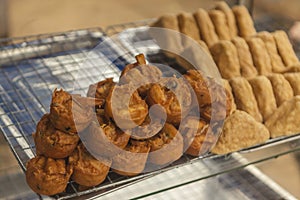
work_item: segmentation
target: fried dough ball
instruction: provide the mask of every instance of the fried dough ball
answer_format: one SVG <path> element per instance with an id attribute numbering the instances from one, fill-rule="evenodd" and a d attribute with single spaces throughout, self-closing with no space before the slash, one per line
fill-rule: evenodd
<path id="1" fill-rule="evenodd" d="M 144 141 L 139 141 L 131 139 L 124 151 L 117 155 L 113 158 L 113 163 L 112 170 L 117 173 L 121 175 L 128 176 L 134 176 L 141 173 L 144 170 L 150 149 L 148 142 Z"/>
<path id="2" fill-rule="evenodd" d="M 137 63 L 129 64 L 123 69 L 120 79 L 120 83 L 122 84 L 133 83 L 134 85 L 138 87 L 138 91 L 141 96 L 144 97 L 147 95 L 147 91 L 149 90 L 152 85 L 152 83 L 158 82 L 162 76 L 162 71 L 161 73 L 160 69 L 155 66 L 150 65 L 146 65 L 146 61 L 143 54 L 141 54 L 136 56 Z"/>
<path id="3" fill-rule="evenodd" d="M 46 195 L 54 195 L 60 193 L 64 191 L 66 187 L 70 177 L 73 171 L 71 167 L 67 166 L 64 159 L 57 159 L 47 158 L 43 156 L 38 156 L 31 159 L 27 162 L 26 167 L 27 168 L 26 175 L 26 180 L 31 189 L 35 192 L 39 194 Z"/>
<path id="4" fill-rule="evenodd" d="M 90 85 L 88 91 L 87 96 L 89 97 L 93 97 L 99 99 L 106 99 L 106 98 L 108 95 L 111 88 L 116 84 L 113 80 L 113 78 L 108 78 L 95 84 Z"/>
<path id="5" fill-rule="evenodd" d="M 190 84 L 194 90 L 195 94 L 196 94 L 201 115 L 208 121 L 210 121 L 212 115 L 215 116 L 213 120 L 217 121 L 223 119 L 230 114 L 232 107 L 232 103 L 233 99 L 232 99 L 228 90 L 218 83 L 213 79 L 209 77 L 205 79 L 201 74 L 201 73 L 196 70 L 189 70 L 184 76 Z M 214 93 L 214 95 L 210 95 L 210 91 Z"/>
<path id="6" fill-rule="evenodd" d="M 69 134 L 59 130 L 54 127 L 51 122 L 49 118 L 49 114 L 45 114 L 38 123 L 36 129 L 36 133 L 33 135 L 35 143 L 36 149 L 38 155 L 45 155 L 46 157 L 57 158 L 64 158 L 68 156 L 73 152 L 77 145 L 79 140 L 79 136 L 76 134 Z"/>
<path id="7" fill-rule="evenodd" d="M 55 128 L 68 133 L 76 133 L 81 131 L 87 127 L 90 123 L 93 116 L 93 111 L 90 105 L 82 104 L 78 101 L 84 101 L 84 98 L 75 95 L 73 96 L 63 90 L 59 90 L 55 89 L 52 95 L 52 101 L 50 107 L 50 119 Z"/>
<path id="8" fill-rule="evenodd" d="M 195 117 L 190 117 L 184 122 L 183 127 L 182 133 L 184 137 L 185 150 L 186 149 L 185 153 L 193 156 L 197 156 L 202 155 L 206 153 L 212 148 L 214 143 L 216 140 L 216 138 L 212 132 L 212 131 L 208 123 L 201 119 L 200 120 Z"/>
<path id="9" fill-rule="evenodd" d="M 89 187 L 91 186 L 95 186 L 103 182 L 105 179 L 109 171 L 111 164 L 111 160 L 102 157 L 100 161 L 100 157 L 97 159 L 92 156 L 86 149 L 81 143 L 69 158 L 69 164 L 73 167 L 74 171 L 72 175 L 72 180 L 81 185 Z"/>
<path id="10" fill-rule="evenodd" d="M 137 91 L 132 92 L 132 87 L 129 83 L 125 85 L 119 85 L 112 88 L 111 89 L 106 99 L 105 110 L 106 114 L 110 117 L 113 118 L 116 123 L 116 125 L 122 129 L 130 129 L 135 127 L 143 123 L 148 114 L 148 106 L 145 101 L 142 99 Z M 126 97 L 131 94 L 129 98 L 129 102 L 125 102 Z M 114 108 L 115 112 L 111 109 Z"/>
<path id="11" fill-rule="evenodd" d="M 148 104 L 151 106 L 157 104 L 162 106 L 165 110 L 167 117 L 167 122 L 176 125 L 180 124 L 181 119 L 187 114 L 190 109 L 192 102 L 192 97 L 190 91 L 188 87 L 181 78 L 172 77 L 170 78 L 165 78 L 160 82 L 161 84 L 157 83 L 153 84 L 149 91 L 148 90 L 148 95 L 146 99 Z M 161 112 L 156 112 L 159 118 L 162 114 Z"/>
<path id="12" fill-rule="evenodd" d="M 149 156 L 149 162 L 150 162 L 156 165 L 162 165 L 169 164 L 180 158 L 183 153 L 183 140 L 182 136 L 173 125 L 166 123 L 161 131 L 156 135 L 150 139 L 148 140 L 151 147 L 151 148 Z"/>
<path id="13" fill-rule="evenodd" d="M 108 157 L 110 158 L 126 147 L 130 138 L 130 135 L 124 132 L 116 126 L 114 122 L 108 119 L 104 119 L 103 117 L 99 116 L 98 117 L 98 121 L 99 123 L 92 122 L 85 134 L 82 134 L 82 139 L 83 139 L 86 146 L 88 145 L 88 150 L 94 155 Z"/>

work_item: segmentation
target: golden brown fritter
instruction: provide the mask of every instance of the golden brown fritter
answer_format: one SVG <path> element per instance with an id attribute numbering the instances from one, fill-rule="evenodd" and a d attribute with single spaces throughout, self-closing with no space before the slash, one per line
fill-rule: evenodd
<path id="1" fill-rule="evenodd" d="M 70 177 L 73 171 L 71 167 L 67 166 L 64 159 L 57 159 L 47 158 L 43 156 L 38 156 L 29 160 L 26 165 L 27 170 L 26 173 L 26 180 L 31 189 L 35 192 L 39 194 L 46 195 L 54 195 L 59 193 L 64 192 Z"/>
<path id="2" fill-rule="evenodd" d="M 108 78 L 95 84 L 90 85 L 88 90 L 87 97 L 91 97 L 99 99 L 106 99 L 106 98 L 108 95 L 111 88 L 116 84 L 113 80 L 113 78 Z"/>
<path id="3" fill-rule="evenodd" d="M 105 179 L 109 171 L 111 163 L 111 160 L 104 158 L 102 158 L 98 157 L 97 159 L 92 156 L 85 148 L 81 143 L 69 158 L 69 164 L 73 167 L 74 171 L 72 175 L 72 180 L 73 180 L 77 183 L 84 186 L 95 186 L 103 182 Z"/>
<path id="4" fill-rule="evenodd" d="M 117 173 L 121 175 L 128 176 L 133 176 L 139 174 L 144 170 L 150 148 L 148 142 L 142 141 L 138 141 L 131 139 L 124 151 L 117 155 L 113 158 L 113 163 L 112 170 Z"/>
<path id="5" fill-rule="evenodd" d="M 111 89 L 109 94 L 106 99 L 105 110 L 107 116 L 113 118 L 119 128 L 124 129 L 130 129 L 135 127 L 143 123 L 148 114 L 148 106 L 145 101 L 142 99 L 137 90 L 132 91 L 132 84 L 127 84 L 125 85 L 117 85 Z M 114 113 L 113 111 L 112 107 L 114 109 Z"/>
<path id="6" fill-rule="evenodd" d="M 50 107 L 50 119 L 54 127 L 65 132 L 70 133 L 76 133 L 81 131 L 87 127 L 91 121 L 93 115 L 93 111 L 90 105 L 85 105 L 78 102 L 84 98 L 77 95 L 73 96 L 63 90 L 59 90 L 55 89 L 52 95 L 52 101 Z"/>
<path id="7" fill-rule="evenodd" d="M 33 135 L 35 143 L 36 149 L 37 154 L 52 158 L 64 158 L 68 156 L 73 152 L 77 145 L 79 140 L 79 136 L 76 134 L 69 134 L 64 132 L 57 129 L 52 125 L 50 120 L 49 118 L 49 114 L 45 114 L 41 119 L 37 125 L 35 134 Z"/>
<path id="8" fill-rule="evenodd" d="M 150 162 L 156 165 L 164 165 L 169 164 L 180 158 L 183 153 L 183 140 L 182 136 L 173 125 L 166 123 L 161 131 L 156 135 L 148 140 L 146 140 L 150 143 L 151 148 L 149 156 L 149 162 Z"/>

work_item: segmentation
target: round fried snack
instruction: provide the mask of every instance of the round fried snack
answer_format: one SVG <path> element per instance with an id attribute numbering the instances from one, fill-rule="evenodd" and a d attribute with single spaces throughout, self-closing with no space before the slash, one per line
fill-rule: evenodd
<path id="1" fill-rule="evenodd" d="M 233 100 L 230 95 L 229 91 L 220 84 L 217 83 L 214 79 L 207 77 L 206 79 L 196 70 L 189 70 L 184 76 L 192 87 L 196 95 L 200 109 L 201 116 L 203 116 L 207 121 L 211 121 L 211 116 L 214 116 L 214 121 L 222 120 L 229 115 L 232 109 L 232 102 Z M 210 95 L 210 91 L 214 93 L 214 95 Z"/>
<path id="2" fill-rule="evenodd" d="M 198 102 L 199 107 L 203 107 L 203 106 L 211 104 L 211 99 L 209 90 L 206 82 L 204 78 L 201 74 L 201 73 L 196 70 L 188 70 L 186 74 L 184 76 L 189 83 L 192 87 L 196 95 Z"/>
<path id="3" fill-rule="evenodd" d="M 176 125 L 179 125 L 182 118 L 187 114 L 190 109 L 192 102 L 192 98 L 190 88 L 184 82 L 183 78 L 170 77 L 172 78 L 166 78 L 162 79 L 161 84 L 157 83 L 153 84 L 149 91 L 146 99 L 148 104 L 151 106 L 157 104 L 162 106 L 165 110 L 167 117 L 166 122 Z M 162 114 L 161 112 L 157 112 L 156 115 L 161 116 Z"/>
<path id="4" fill-rule="evenodd" d="M 211 149 L 213 145 L 216 140 L 216 138 L 212 133 L 211 129 L 208 123 L 201 119 L 200 120 L 196 118 L 191 117 L 185 120 L 183 132 L 182 133 L 184 136 L 184 142 L 186 151 L 185 153 L 193 156 L 197 156 L 202 155 L 206 153 Z"/>
<path id="5" fill-rule="evenodd" d="M 57 159 L 47 158 L 43 156 L 38 156 L 33 158 L 27 162 L 26 167 L 27 168 L 26 175 L 26 180 L 31 189 L 35 192 L 39 194 L 46 195 L 54 195 L 60 193 L 64 191 L 66 187 L 70 177 L 73 171 L 71 167 L 67 166 L 64 159 Z"/>
<path id="6" fill-rule="evenodd" d="M 111 160 L 103 158 L 100 161 L 100 158 L 96 159 L 86 150 L 82 144 L 81 143 L 69 158 L 69 164 L 73 167 L 74 171 L 72 175 L 72 180 L 81 185 L 90 187 L 91 186 L 95 186 L 103 182 L 105 179 L 109 171 L 111 164 Z"/>
<path id="7" fill-rule="evenodd" d="M 149 156 L 149 162 L 150 162 L 156 165 L 162 165 L 169 164 L 180 158 L 183 153 L 183 139 L 181 135 L 173 125 L 166 123 L 162 130 L 155 136 L 148 140 L 151 147 L 151 148 Z"/>
<path id="8" fill-rule="evenodd" d="M 93 97 L 99 99 L 106 99 L 106 98 L 108 95 L 111 88 L 116 84 L 113 80 L 113 78 L 108 78 L 95 84 L 90 85 L 88 90 L 87 97 Z"/>
<path id="9" fill-rule="evenodd" d="M 80 139 L 84 140 L 84 144 L 87 146 L 89 151 L 94 155 L 98 157 L 99 156 L 109 157 L 110 158 L 115 155 L 119 152 L 126 147 L 130 138 L 130 135 L 125 133 L 115 125 L 113 121 L 110 120 L 106 120 L 101 117 L 98 116 L 98 122 L 100 123 L 94 122 L 92 122 L 85 134 L 80 135 L 83 137 Z"/>
<path id="10" fill-rule="evenodd" d="M 119 128 L 124 129 L 130 129 L 135 127 L 143 123 L 148 114 L 148 106 L 145 101 L 142 99 L 137 90 L 132 93 L 132 87 L 129 83 L 125 85 L 117 85 L 111 89 L 107 98 L 106 97 L 105 112 L 109 117 L 113 118 Z M 130 102 L 126 102 L 125 98 L 131 94 L 129 101 Z M 114 108 L 115 112 L 111 109 Z"/>
<path id="11" fill-rule="evenodd" d="M 117 155 L 113 158 L 113 163 L 112 170 L 117 173 L 121 175 L 128 176 L 134 176 L 141 173 L 144 170 L 150 148 L 149 144 L 145 141 L 138 141 L 131 139 L 124 151 Z"/>
<path id="12" fill-rule="evenodd" d="M 68 156 L 73 152 L 77 145 L 79 140 L 79 136 L 76 134 L 69 134 L 56 129 L 51 123 L 49 118 L 49 114 L 45 114 L 41 119 L 37 125 L 36 129 L 36 133 L 33 135 L 35 143 L 37 155 L 45 155 L 46 157 L 57 158 L 64 158 Z"/>
<path id="13" fill-rule="evenodd" d="M 93 114 L 93 109 L 88 105 L 81 104 L 77 99 L 84 100 L 84 98 L 75 95 L 73 96 L 63 90 L 59 90 L 55 89 L 52 95 L 52 101 L 50 107 L 50 119 L 55 128 L 68 133 L 76 133 L 81 131 L 87 127 L 91 121 Z"/>

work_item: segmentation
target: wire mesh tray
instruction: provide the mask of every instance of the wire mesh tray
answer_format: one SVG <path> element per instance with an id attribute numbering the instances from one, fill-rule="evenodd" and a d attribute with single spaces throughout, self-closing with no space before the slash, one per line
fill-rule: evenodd
<path id="1" fill-rule="evenodd" d="M 73 91 L 76 79 L 76 88 L 85 95 L 89 85 L 105 78 L 111 77 L 118 78 L 121 69 L 127 64 L 133 61 L 134 55 L 138 53 L 145 53 L 148 61 L 162 63 L 180 69 L 175 60 L 169 59 L 159 52 L 159 47 L 142 33 L 145 28 L 152 20 L 138 22 L 112 26 L 107 28 L 105 32 L 98 28 L 60 33 L 19 38 L 0 40 L 0 119 L 0 128 L 21 166 L 25 170 L 26 161 L 35 155 L 35 148 L 33 139 L 31 135 L 35 130 L 35 126 L 44 113 L 49 112 L 49 108 L 52 91 L 56 88 L 63 88 L 67 91 Z M 160 170 L 131 177 L 119 176 L 111 171 L 103 184 L 87 190 L 79 191 L 77 183 L 70 182 L 65 193 L 56 196 L 53 198 L 63 199 L 85 195 L 95 192 L 101 195 L 108 193 L 120 188 L 171 169 L 201 160 L 185 155 L 170 166 Z M 265 144 L 243 150 L 240 152 L 250 152 L 281 144 L 294 145 L 288 150 L 296 150 L 300 148 L 300 135 L 271 140 Z M 197 178 L 201 179 L 216 175 L 241 166 L 233 165 L 230 156 L 217 156 L 209 154 L 202 157 L 202 159 L 208 158 L 222 160 L 223 165 L 216 170 Z M 89 53 L 99 42 L 103 41 L 106 37 L 123 31 L 127 30 L 119 35 L 120 43 L 111 43 L 103 46 L 94 54 Z M 289 151 L 285 150 L 274 153 L 267 154 L 264 156 L 270 158 Z M 261 157 L 245 165 L 264 159 Z M 81 64 L 86 63 L 84 70 L 80 69 Z"/>

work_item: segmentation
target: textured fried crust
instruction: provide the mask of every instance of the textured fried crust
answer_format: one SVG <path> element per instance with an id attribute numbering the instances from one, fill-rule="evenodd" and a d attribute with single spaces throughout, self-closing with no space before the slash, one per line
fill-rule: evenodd
<path id="1" fill-rule="evenodd" d="M 220 40 L 230 40 L 231 38 L 227 22 L 225 16 L 225 15 L 222 11 L 216 10 L 209 10 L 208 13 L 213 24 L 214 24 L 215 30 Z"/>
<path id="2" fill-rule="evenodd" d="M 284 75 L 285 79 L 288 80 L 288 81 L 293 89 L 294 95 L 297 96 L 295 95 L 300 95 L 300 73 L 287 73 L 285 74 Z"/>
<path id="3" fill-rule="evenodd" d="M 189 37 L 195 40 L 199 40 L 201 39 L 199 30 L 198 29 L 196 22 L 192 14 L 191 13 L 183 12 L 179 14 L 178 13 L 177 17 L 179 25 L 180 32 Z M 189 42 L 187 41 L 185 37 L 182 38 L 182 43 L 184 47 L 185 47 L 189 46 Z"/>
<path id="4" fill-rule="evenodd" d="M 257 102 L 259 110 L 263 117 L 264 121 L 274 112 L 277 107 L 276 104 L 276 100 L 273 91 L 272 85 L 268 78 L 264 76 L 257 76 L 257 77 L 250 79 L 249 82 L 251 85 Z"/>
<path id="5" fill-rule="evenodd" d="M 142 99 L 137 90 L 136 90 L 132 93 L 129 102 L 129 106 L 128 104 L 127 106 L 128 102 L 121 101 L 125 96 L 130 94 L 131 92 L 131 87 L 133 87 L 129 84 L 124 84 L 126 85 L 119 85 L 112 88 L 111 89 L 109 94 L 106 99 L 105 110 L 106 114 L 110 117 L 113 118 L 119 128 L 124 129 L 130 129 L 135 127 L 143 123 L 148 114 L 148 106 L 144 100 Z M 112 101 L 112 95 L 115 95 L 115 101 Z M 118 111 L 113 113 L 112 108 L 113 106 L 116 111 Z"/>
<path id="6" fill-rule="evenodd" d="M 33 137 L 34 137 L 35 144 L 36 148 L 36 151 L 38 155 L 45 155 L 46 157 L 57 158 L 64 158 L 68 156 L 73 152 L 76 147 L 79 140 L 79 136 L 76 134 L 69 134 L 56 129 L 51 123 L 49 118 L 49 114 L 45 114 L 38 123 L 36 128 L 36 132 Z"/>
<path id="7" fill-rule="evenodd" d="M 257 76 L 258 73 L 254 65 L 251 53 L 248 45 L 244 39 L 240 37 L 236 37 L 232 39 L 232 42 L 235 46 L 238 51 L 239 64 L 240 64 L 241 75 L 246 78 L 251 78 Z"/>
<path id="8" fill-rule="evenodd" d="M 264 32 L 260 32 L 255 36 L 262 39 L 265 44 L 266 48 L 271 60 L 272 68 L 273 72 L 280 72 L 286 69 L 281 58 L 278 53 L 277 49 L 276 42 L 272 34 L 266 31 L 262 31 Z"/>
<path id="9" fill-rule="evenodd" d="M 227 4 L 227 3 L 223 1 L 219 1 L 214 4 L 216 4 L 215 9 L 220 10 L 225 14 L 226 19 L 229 30 L 232 39 L 238 35 L 238 32 L 235 17 L 231 9 Z"/>
<path id="10" fill-rule="evenodd" d="M 300 112 L 300 96 L 296 96 L 291 99 L 283 103 L 268 119 L 265 123 L 266 126 L 269 130 L 272 138 L 289 135 L 298 134 L 300 131 L 300 116 L 299 118 Z"/>
<path id="11" fill-rule="evenodd" d="M 212 46 L 215 43 L 219 40 L 217 35 L 215 31 L 215 28 L 206 10 L 200 8 L 194 13 L 194 17 L 196 21 L 199 31 L 200 29 L 201 39 L 205 41 L 208 47 Z"/>
<path id="12" fill-rule="evenodd" d="M 228 80 L 224 79 L 222 79 L 223 87 L 226 88 L 224 89 L 228 91 L 227 96 L 227 98 L 229 102 L 231 105 L 227 107 L 228 112 L 227 113 L 231 114 L 235 109 L 236 111 L 236 103 L 235 105 L 233 94 L 232 89 Z"/>
<path id="13" fill-rule="evenodd" d="M 200 120 L 194 117 L 188 117 L 190 118 L 186 119 L 183 125 L 182 134 L 184 137 L 184 146 L 185 144 L 184 150 L 186 149 L 185 153 L 193 156 L 197 156 L 202 155 L 206 153 L 211 149 L 213 145 L 216 140 L 216 138 L 212 133 L 208 123 L 201 119 Z"/>
<path id="14" fill-rule="evenodd" d="M 130 135 L 125 133 L 117 127 L 116 126 L 113 122 L 109 120 L 104 123 L 99 122 L 100 127 L 98 123 L 92 122 L 88 129 L 88 131 L 83 135 L 80 137 L 84 137 L 85 145 L 88 145 L 89 148 L 88 148 L 90 152 L 94 155 L 107 157 L 111 157 L 115 155 L 120 151 L 125 148 L 128 143 L 130 136 Z"/>
<path id="15" fill-rule="evenodd" d="M 162 130 L 155 136 L 148 140 L 151 147 L 150 153 L 149 156 L 149 162 L 150 162 L 157 165 L 163 165 L 171 163 L 180 158 L 183 153 L 183 139 L 181 135 L 173 125 L 166 123 Z"/>
<path id="16" fill-rule="evenodd" d="M 139 141 L 133 140 L 131 139 L 129 143 L 125 149 L 126 152 L 122 152 L 114 157 L 113 160 L 113 171 L 121 175 L 128 176 L 134 176 L 142 172 L 143 172 L 148 156 L 150 149 L 148 142 L 143 141 Z M 125 153 L 128 152 L 130 153 Z"/>
<path id="17" fill-rule="evenodd" d="M 273 75 L 269 75 L 268 77 L 271 82 L 273 89 L 274 94 L 276 99 L 277 107 L 278 107 L 284 102 L 287 100 L 291 99 L 294 95 L 293 90 L 291 86 L 287 80 L 286 80 L 282 74 L 271 74 Z"/>
<path id="18" fill-rule="evenodd" d="M 253 21 L 246 7 L 244 6 L 235 6 L 231 8 L 235 16 L 236 23 L 238 28 L 239 36 L 246 38 L 247 37 L 252 36 L 256 34 L 256 32 Z"/>
<path id="19" fill-rule="evenodd" d="M 271 73 L 272 73 L 272 68 L 271 59 L 267 51 L 265 44 L 262 39 L 254 37 L 252 37 L 247 39 L 247 42 L 249 46 L 252 56 L 254 64 L 257 70 L 259 75 L 267 75 Z"/>
<path id="20" fill-rule="evenodd" d="M 212 153 L 219 154 L 226 154 L 232 152 L 258 144 L 264 143 L 268 140 L 270 136 L 269 132 L 266 127 L 262 124 L 258 122 L 248 114 L 242 111 L 237 110 L 232 114 L 225 120 L 222 132 L 216 144 L 212 150 Z"/>
<path id="21" fill-rule="evenodd" d="M 113 78 L 108 78 L 95 84 L 90 85 L 88 90 L 87 97 L 92 97 L 100 99 L 106 99 L 107 95 L 108 96 L 110 89 L 111 88 L 116 84 L 113 80 Z"/>
<path id="22" fill-rule="evenodd" d="M 220 41 L 214 45 L 210 48 L 210 51 L 213 57 L 213 58 L 217 65 L 221 74 L 222 78 L 229 79 L 241 76 L 240 71 L 240 67 L 239 63 L 237 50 L 233 44 L 229 41 Z"/>
<path id="23" fill-rule="evenodd" d="M 273 36 L 276 42 L 278 51 L 285 65 L 286 66 L 290 66 L 299 62 L 299 61 L 295 53 L 287 35 L 284 31 L 280 30 L 272 33 Z"/>
<path id="24" fill-rule="evenodd" d="M 26 180 L 31 189 L 35 192 L 39 194 L 46 195 L 52 195 L 60 193 L 64 191 L 66 187 L 70 177 L 73 172 L 71 166 L 66 166 L 65 159 L 57 159 L 47 158 L 43 156 L 38 156 L 31 159 L 27 162 L 26 167 L 27 168 L 26 175 Z"/>
<path id="25" fill-rule="evenodd" d="M 84 147 L 81 143 L 69 158 L 69 164 L 73 167 L 74 171 L 72 175 L 72 180 L 81 185 L 90 187 L 91 186 L 95 186 L 103 182 L 105 179 L 108 173 L 110 168 L 111 162 L 109 159 L 104 158 L 100 160 L 98 160 L 91 155 Z"/>
<path id="26" fill-rule="evenodd" d="M 81 131 L 87 127 L 91 121 L 93 115 L 93 111 L 90 105 L 85 105 L 80 103 L 77 99 L 83 100 L 83 98 L 79 96 L 72 96 L 68 93 L 62 90 L 55 89 L 52 95 L 52 101 L 50 107 L 50 119 L 55 128 L 68 133 L 76 133 Z"/>
<path id="27" fill-rule="evenodd" d="M 231 80 L 230 79 L 230 84 L 233 92 L 234 98 L 237 108 L 238 109 L 246 112 L 252 116 L 253 118 L 259 122 L 262 122 L 262 116 L 259 111 L 257 103 L 252 89 L 250 84 L 249 83 L 245 78 L 239 77 Z"/>
<path id="28" fill-rule="evenodd" d="M 167 117 L 167 122 L 178 125 L 180 124 L 181 118 L 186 115 L 190 108 L 192 103 L 192 99 L 190 91 L 183 79 L 178 78 L 174 77 L 169 77 L 171 78 L 166 78 L 161 81 L 162 86 L 158 83 L 153 84 L 148 93 L 147 98 L 147 102 L 150 106 L 156 104 L 161 105 L 165 110 Z M 159 117 L 163 114 L 160 112 L 154 113 Z"/>

